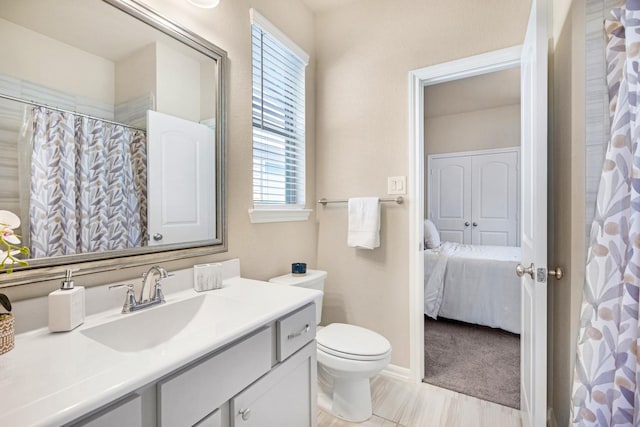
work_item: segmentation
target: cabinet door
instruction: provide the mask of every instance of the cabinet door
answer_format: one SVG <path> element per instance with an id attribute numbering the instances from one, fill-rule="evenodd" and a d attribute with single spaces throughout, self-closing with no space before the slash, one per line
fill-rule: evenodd
<path id="1" fill-rule="evenodd" d="M 471 158 L 467 156 L 457 156 L 453 157 L 429 157 L 429 178 L 428 207 L 429 217 L 439 231 L 441 240 L 460 243 L 471 243 L 471 227 L 469 226 L 471 217 Z"/>
<path id="2" fill-rule="evenodd" d="M 504 152 L 472 156 L 472 209 L 472 233 L 471 244 L 479 245 L 517 246 L 519 242 L 518 223 L 519 199 L 518 194 L 519 184 L 518 161 L 518 151 Z"/>
<path id="3" fill-rule="evenodd" d="M 317 409 L 316 374 L 316 344 L 314 340 L 300 350 L 231 400 L 231 427 L 313 427 L 317 426 L 316 415 Z"/>

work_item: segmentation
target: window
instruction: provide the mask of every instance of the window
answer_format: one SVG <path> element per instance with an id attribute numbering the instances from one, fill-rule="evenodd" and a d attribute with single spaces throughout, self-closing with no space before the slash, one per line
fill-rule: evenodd
<path id="1" fill-rule="evenodd" d="M 265 19 L 254 10 L 251 10 L 252 34 L 252 63 L 253 67 L 252 80 L 253 162 L 253 199 L 254 209 L 250 211 L 253 217 L 260 210 L 279 210 L 281 215 L 284 210 L 304 211 L 305 201 L 305 69 L 308 62 L 308 55 Z M 286 218 L 278 220 L 292 220 L 296 218 Z"/>

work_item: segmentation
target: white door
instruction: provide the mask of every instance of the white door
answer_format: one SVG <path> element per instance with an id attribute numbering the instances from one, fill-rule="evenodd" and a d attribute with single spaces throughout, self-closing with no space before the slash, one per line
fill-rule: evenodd
<path id="1" fill-rule="evenodd" d="M 148 111 L 148 215 L 149 245 L 168 244 L 215 239 L 215 132 L 204 125 L 158 112 Z"/>
<path id="2" fill-rule="evenodd" d="M 519 245 L 518 214 L 518 189 L 519 183 L 518 150 L 473 156 L 472 165 L 472 172 L 472 237 L 471 242 L 475 245 L 515 246 Z"/>
<path id="3" fill-rule="evenodd" d="M 521 158 L 522 174 L 521 211 L 522 219 L 521 230 L 522 266 L 530 270 L 522 276 L 521 391 L 521 406 L 523 426 L 546 427 L 547 351 L 547 42 L 547 0 L 533 0 L 530 18 L 523 46 L 521 64 L 521 85 L 522 125 Z"/>
<path id="4" fill-rule="evenodd" d="M 429 156 L 429 190 L 428 194 L 429 218 L 436 226 L 440 234 L 440 240 L 461 243 L 471 243 L 471 235 L 470 221 L 471 215 L 471 158 L 466 156 L 439 158 Z"/>

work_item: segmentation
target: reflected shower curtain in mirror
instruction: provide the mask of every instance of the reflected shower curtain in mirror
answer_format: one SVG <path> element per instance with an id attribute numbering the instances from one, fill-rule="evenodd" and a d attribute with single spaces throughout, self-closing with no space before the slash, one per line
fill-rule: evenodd
<path id="1" fill-rule="evenodd" d="M 140 246 L 146 233 L 146 137 L 142 131 L 70 113 L 35 107 L 31 113 L 32 137 L 31 187 L 29 220 L 30 231 L 31 256 L 35 258 L 120 249 Z"/>
<path id="2" fill-rule="evenodd" d="M 575 367 L 572 404 L 572 421 L 575 426 L 640 426 L 640 397 L 638 393 L 640 370 L 638 349 L 640 265 L 640 84 L 640 0 L 628 0 L 626 6 L 613 10 L 613 19 L 606 24 L 608 40 L 607 49 L 607 82 L 609 91 L 611 131 L 598 192 L 595 216 L 592 226 L 590 246 L 588 254 Z"/>

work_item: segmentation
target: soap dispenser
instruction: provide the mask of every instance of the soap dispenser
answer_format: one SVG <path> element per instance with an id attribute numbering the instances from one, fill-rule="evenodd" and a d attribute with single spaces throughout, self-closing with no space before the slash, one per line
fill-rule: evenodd
<path id="1" fill-rule="evenodd" d="M 65 280 L 62 281 L 60 289 L 52 292 L 48 295 L 49 315 L 48 327 L 51 332 L 70 331 L 84 322 L 85 316 L 85 291 L 84 287 L 74 287 L 74 283 L 72 279 L 72 270 L 67 268 Z"/>

